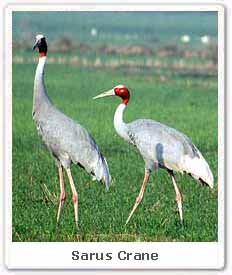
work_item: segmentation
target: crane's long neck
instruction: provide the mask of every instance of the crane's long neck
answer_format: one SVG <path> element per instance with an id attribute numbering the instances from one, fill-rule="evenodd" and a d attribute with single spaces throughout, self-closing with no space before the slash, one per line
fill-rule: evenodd
<path id="1" fill-rule="evenodd" d="M 122 103 L 117 107 L 114 117 L 114 126 L 116 131 L 119 135 L 120 136 L 125 139 L 125 140 L 130 141 L 128 134 L 128 128 L 127 124 L 123 121 L 123 115 L 124 111 L 126 108 L 126 104 Z"/>
<path id="2" fill-rule="evenodd" d="M 45 85 L 44 80 L 44 69 L 46 61 L 46 55 L 42 55 L 39 57 L 39 61 L 38 63 L 35 75 L 34 84 L 33 106 L 33 111 L 32 109 L 33 118 L 41 109 L 41 108 L 45 107 L 45 108 L 52 104 L 48 96 Z"/>

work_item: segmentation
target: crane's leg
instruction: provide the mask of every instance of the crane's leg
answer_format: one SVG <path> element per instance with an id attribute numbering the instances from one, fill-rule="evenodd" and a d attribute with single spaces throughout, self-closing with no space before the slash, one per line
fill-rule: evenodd
<path id="1" fill-rule="evenodd" d="M 60 219 L 61 213 L 66 197 L 65 189 L 64 186 L 64 182 L 63 169 L 61 165 L 59 165 L 58 168 L 60 184 L 60 194 L 59 205 L 57 215 L 57 224 L 58 224 Z"/>
<path id="2" fill-rule="evenodd" d="M 72 193 L 72 197 L 74 208 L 75 220 L 77 230 L 78 228 L 78 196 L 74 183 L 71 172 L 71 170 L 72 169 L 68 168 L 66 170 L 70 184 Z"/>
<path id="3" fill-rule="evenodd" d="M 174 173 L 172 172 L 174 171 L 169 171 L 170 176 L 171 174 L 173 184 L 174 186 L 175 191 L 176 195 L 176 200 L 178 208 L 180 219 L 182 224 L 183 222 L 183 218 L 182 203 L 182 195 L 177 185 Z"/>
<path id="4" fill-rule="evenodd" d="M 143 182 L 141 187 L 140 192 L 137 198 L 136 199 L 134 206 L 132 210 L 129 215 L 128 220 L 127 218 L 126 225 L 127 225 L 135 211 L 141 202 L 143 198 L 145 189 L 149 179 L 150 175 L 150 171 L 146 169 L 145 168 L 145 172 Z"/>

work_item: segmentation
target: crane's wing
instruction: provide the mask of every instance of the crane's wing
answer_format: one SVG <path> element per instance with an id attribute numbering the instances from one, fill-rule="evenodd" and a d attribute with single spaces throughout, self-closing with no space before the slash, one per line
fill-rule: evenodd
<path id="1" fill-rule="evenodd" d="M 155 121 L 147 119 L 140 119 L 128 124 L 129 133 L 128 134 L 132 143 L 137 147 L 144 159 L 148 167 L 157 163 L 161 166 L 175 171 L 190 173 L 194 178 L 203 180 L 205 182 L 211 187 L 213 186 L 213 176 L 208 164 L 198 149 L 188 137 L 177 130 Z"/>
<path id="2" fill-rule="evenodd" d="M 78 123 L 73 120 L 55 108 L 46 113 L 46 118 L 40 118 L 39 125 L 41 135 L 50 152 L 57 158 L 60 160 L 64 167 L 69 166 L 72 162 L 79 165 L 84 168 L 87 172 L 91 174 L 99 181 L 103 181 L 108 188 L 111 182 L 111 178 L 108 165 L 106 160 L 102 154 L 93 137 L 89 134 L 87 130 Z"/>

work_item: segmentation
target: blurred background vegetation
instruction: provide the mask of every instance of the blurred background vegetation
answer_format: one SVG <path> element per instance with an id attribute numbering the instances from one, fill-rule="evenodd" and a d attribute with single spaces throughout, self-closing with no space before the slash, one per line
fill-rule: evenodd
<path id="1" fill-rule="evenodd" d="M 31 55 L 32 42 L 35 38 L 35 34 L 42 33 L 46 35 L 49 45 L 49 51 L 53 53 L 49 59 L 49 63 L 70 64 L 79 66 L 111 69 L 126 68 L 133 72 L 146 69 L 153 70 L 153 72 L 160 75 L 164 81 L 169 74 L 214 76 L 217 74 L 217 12 L 94 12 L 15 12 L 13 16 L 13 41 L 14 57 L 13 61 L 16 63 L 32 63 L 37 61 Z"/>

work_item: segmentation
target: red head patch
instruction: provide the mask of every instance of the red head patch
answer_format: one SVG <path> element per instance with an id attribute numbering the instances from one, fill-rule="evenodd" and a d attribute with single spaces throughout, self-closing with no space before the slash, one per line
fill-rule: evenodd
<path id="1" fill-rule="evenodd" d="M 128 88 L 122 85 L 119 85 L 114 88 L 115 95 L 116 95 L 122 98 L 122 103 L 126 105 L 128 104 L 130 98 L 130 94 L 128 89 L 126 89 Z"/>

